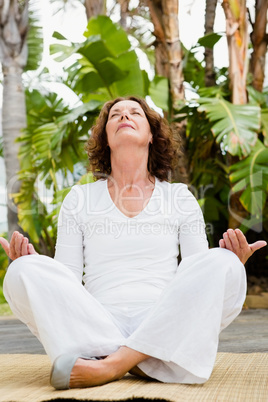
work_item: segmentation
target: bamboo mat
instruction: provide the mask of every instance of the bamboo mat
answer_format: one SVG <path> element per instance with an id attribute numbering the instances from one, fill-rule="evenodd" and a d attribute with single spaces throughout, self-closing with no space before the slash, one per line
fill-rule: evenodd
<path id="1" fill-rule="evenodd" d="M 48 357 L 44 355 L 18 355 L 14 354 L 0 355 L 0 402 L 16 402 L 40 402 L 55 400 L 102 401 L 150 400 L 175 401 L 204 401 L 211 402 L 216 401 L 233 402 L 237 401 L 246 402 L 253 402 L 257 401 L 268 402 L 268 353 L 237 354 L 229 353 L 218 353 L 216 363 L 211 378 L 205 384 L 199 385 L 165 384 L 154 381 L 148 381 L 129 375 L 118 381 L 98 387 L 82 389 L 74 389 L 63 391 L 56 391 L 49 385 L 50 363 Z"/>

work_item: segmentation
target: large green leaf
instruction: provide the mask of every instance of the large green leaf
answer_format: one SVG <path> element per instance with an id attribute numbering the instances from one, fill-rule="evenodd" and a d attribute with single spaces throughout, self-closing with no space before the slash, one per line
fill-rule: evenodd
<path id="1" fill-rule="evenodd" d="M 89 37 L 87 41 L 79 48 L 78 53 L 82 54 L 87 59 L 94 65 L 95 65 L 105 59 L 114 57 L 112 52 L 111 51 L 107 46 L 104 40 L 103 41 L 99 36 Z"/>
<path id="2" fill-rule="evenodd" d="M 148 78 L 146 81 L 146 74 L 140 69 L 139 60 L 135 50 L 130 49 L 132 48 L 127 35 L 119 24 L 113 23 L 110 18 L 103 16 L 98 16 L 90 19 L 87 29 L 84 34 L 87 39 L 79 45 L 74 43 L 64 44 L 55 44 L 51 46 L 51 53 L 57 54 L 57 60 L 64 60 L 75 53 L 78 59 L 67 69 L 68 77 L 66 84 L 72 88 L 84 102 L 93 99 L 104 101 L 119 96 L 135 95 L 145 97 L 148 93 Z M 61 41 L 66 41 L 65 37 L 58 33 L 54 33 L 54 37 Z M 163 93 L 159 99 L 159 103 L 163 104 Z M 152 83 L 152 90 L 153 88 L 155 83 Z"/>
<path id="3" fill-rule="evenodd" d="M 109 17 L 104 16 L 100 14 L 99 16 L 91 18 L 88 23 L 87 29 L 84 33 L 84 36 L 88 38 L 99 34 L 101 38 L 105 43 L 108 49 L 112 52 L 115 57 L 129 50 L 131 46 L 127 36 L 123 29 L 118 24 L 114 24 Z"/>
<path id="4" fill-rule="evenodd" d="M 117 66 L 122 70 L 128 72 L 125 78 L 113 83 L 110 88 L 113 97 L 120 96 L 134 95 L 143 97 L 145 96 L 144 81 L 144 75 L 142 70 L 140 69 L 139 62 L 136 52 L 133 50 L 122 54 L 116 59 L 114 61 Z"/>
<path id="5" fill-rule="evenodd" d="M 117 96 L 132 95 L 146 96 L 145 87 L 144 75 L 140 68 L 138 58 L 134 50 L 131 50 L 130 44 L 127 35 L 118 24 L 113 23 L 108 17 L 99 16 L 93 18 L 89 21 L 88 28 L 84 35 L 88 38 L 78 47 L 74 44 L 67 46 L 58 44 L 51 47 L 51 52 L 59 53 L 57 59 L 62 60 L 65 58 L 64 51 L 68 58 L 74 52 L 78 55 L 77 62 L 72 64 L 68 69 L 68 80 L 66 83 L 85 101 L 92 99 L 96 99 L 106 101 Z M 61 41 L 66 38 L 56 35 Z"/>
<path id="6" fill-rule="evenodd" d="M 76 120 L 79 116 L 83 116 L 84 115 L 88 112 L 97 112 L 102 105 L 102 102 L 101 102 L 94 100 L 90 100 L 92 101 L 83 104 L 75 108 L 74 108 L 67 114 L 58 118 L 58 122 L 62 122 L 65 124 L 70 123 Z"/>
<path id="7" fill-rule="evenodd" d="M 87 112 L 94 112 L 99 109 L 99 108 L 102 103 L 97 101 L 91 101 L 71 110 L 70 112 L 61 116 L 54 120 L 39 126 L 34 131 L 32 137 L 32 147 L 34 151 L 34 155 L 33 162 L 40 163 L 43 159 L 46 163 L 50 159 L 56 159 L 63 151 L 62 159 L 63 163 L 68 162 L 67 166 L 71 172 L 75 161 L 71 162 L 69 158 L 67 160 L 66 152 L 63 148 L 63 142 L 65 138 L 66 147 L 68 144 L 66 141 L 69 131 L 67 125 L 73 122 L 80 117 L 84 117 Z"/>
<path id="8" fill-rule="evenodd" d="M 118 66 L 118 63 L 113 59 L 108 59 L 108 58 L 103 60 L 99 63 L 96 66 L 99 76 L 101 77 L 102 81 L 107 88 L 110 88 L 111 85 L 116 82 L 122 80 L 130 75 L 128 71 L 123 71 L 122 66 Z M 126 55 L 129 56 L 130 52 Z"/>
<path id="9" fill-rule="evenodd" d="M 169 109 L 169 92 L 168 79 L 164 77 L 159 76 L 155 76 L 153 80 L 149 83 L 149 94 L 155 105 L 161 108 L 166 111 L 170 110 Z"/>
<path id="10" fill-rule="evenodd" d="M 204 65 L 195 57 L 195 53 L 197 50 L 195 47 L 189 50 L 187 48 L 183 47 L 183 52 L 184 56 L 183 61 L 183 72 L 186 83 L 187 82 L 194 88 L 198 89 L 205 86 L 205 72 Z"/>
<path id="11" fill-rule="evenodd" d="M 260 128 L 260 107 L 256 105 L 235 105 L 221 98 L 201 98 L 198 100 L 200 104 L 198 108 L 198 112 L 205 112 L 210 122 L 213 122 L 212 131 L 216 138 L 217 142 L 222 143 L 223 149 L 233 155 L 237 155 L 240 157 L 244 157 L 250 154 L 252 149 L 256 142 L 257 138 L 257 133 Z"/>
<path id="12" fill-rule="evenodd" d="M 97 90 L 99 93 L 99 89 L 105 87 L 105 85 L 101 77 L 97 71 L 93 68 L 90 70 L 87 68 L 82 68 L 79 72 L 80 77 L 79 78 L 75 83 L 73 87 L 74 91 L 78 94 L 88 95 L 91 93 L 95 93 Z M 84 96 L 82 99 L 84 100 Z"/>
<path id="13" fill-rule="evenodd" d="M 21 167 L 24 172 L 30 172 L 35 169 L 48 187 L 53 183 L 55 188 L 57 188 L 57 182 L 56 173 L 60 171 L 63 176 L 66 176 L 68 171 L 73 173 L 76 164 L 87 160 L 84 144 L 87 139 L 89 130 L 103 102 L 93 100 L 70 110 L 55 94 L 51 94 L 47 97 L 41 95 L 37 90 L 27 94 L 28 126 L 24 131 L 20 139 L 22 143 L 19 154 L 21 162 Z M 42 116 L 38 115 L 41 110 Z"/>
<path id="14" fill-rule="evenodd" d="M 231 171 L 230 180 L 232 184 L 236 184 L 232 187 L 233 192 L 243 191 L 240 197 L 240 200 L 243 206 L 248 212 L 257 217 L 260 217 L 267 198 L 268 188 L 268 149 L 258 140 L 250 155 L 245 159 L 231 166 L 230 171 Z"/>
<path id="15" fill-rule="evenodd" d="M 209 48 L 213 48 L 216 43 L 221 39 L 222 35 L 218 33 L 212 32 L 213 33 L 209 33 L 202 37 L 198 39 L 198 43 L 201 47 L 202 46 Z"/>
<path id="16" fill-rule="evenodd" d="M 264 92 L 260 92 L 251 86 L 247 86 L 247 91 L 250 105 L 251 104 L 256 104 L 265 109 L 266 108 L 268 107 L 268 94 L 267 94 L 264 89 Z"/>

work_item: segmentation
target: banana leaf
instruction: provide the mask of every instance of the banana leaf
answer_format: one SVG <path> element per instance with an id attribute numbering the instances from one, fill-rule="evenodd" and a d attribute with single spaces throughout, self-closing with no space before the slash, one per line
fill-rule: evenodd
<path id="1" fill-rule="evenodd" d="M 118 24 L 113 23 L 109 17 L 101 15 L 98 16 L 91 18 L 88 23 L 86 31 L 84 32 L 84 36 L 87 38 L 98 35 L 105 43 L 107 47 L 112 53 L 116 57 L 123 53 L 128 51 L 132 47 L 125 32 Z"/>
<path id="2" fill-rule="evenodd" d="M 257 140 L 257 133 L 260 129 L 260 107 L 256 105 L 235 105 L 221 98 L 201 98 L 198 100 L 200 104 L 198 108 L 198 112 L 204 112 L 211 123 L 213 123 L 212 130 L 217 142 L 222 144 L 222 147 L 225 152 L 228 152 L 232 155 L 236 155 L 241 158 L 249 155 Z"/>
<path id="3" fill-rule="evenodd" d="M 268 108 L 266 109 L 262 109 L 261 112 L 261 119 L 262 129 L 262 133 L 264 137 L 264 145 L 268 147 Z"/>
<path id="4" fill-rule="evenodd" d="M 155 105 L 166 111 L 168 111 L 169 107 L 169 89 L 168 82 L 167 78 L 160 76 L 155 76 L 153 80 L 149 82 L 149 94 Z"/>
<path id="5" fill-rule="evenodd" d="M 250 155 L 245 159 L 231 166 L 230 169 L 231 173 L 229 178 L 233 186 L 232 191 L 237 192 L 241 191 L 240 202 L 247 211 L 258 218 L 261 216 L 263 210 L 267 199 L 268 189 L 268 149 L 258 140 Z"/>

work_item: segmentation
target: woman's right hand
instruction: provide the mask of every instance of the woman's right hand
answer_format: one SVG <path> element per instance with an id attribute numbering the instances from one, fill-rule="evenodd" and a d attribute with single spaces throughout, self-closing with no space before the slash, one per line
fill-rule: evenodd
<path id="1" fill-rule="evenodd" d="M 8 257 L 12 260 L 14 260 L 22 256 L 27 255 L 34 254 L 38 254 L 35 250 L 32 244 L 30 243 L 29 242 L 28 238 L 24 237 L 20 232 L 15 231 L 12 236 L 10 242 L 10 244 L 7 240 L 2 237 L 0 237 L 0 243 L 4 249 Z"/>

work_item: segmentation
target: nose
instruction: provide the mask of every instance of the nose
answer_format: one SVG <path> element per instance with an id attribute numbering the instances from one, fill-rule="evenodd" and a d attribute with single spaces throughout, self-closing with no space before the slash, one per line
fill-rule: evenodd
<path id="1" fill-rule="evenodd" d="M 128 121 L 129 119 L 128 112 L 127 111 L 123 111 L 120 118 L 121 122 L 125 117 Z"/>

